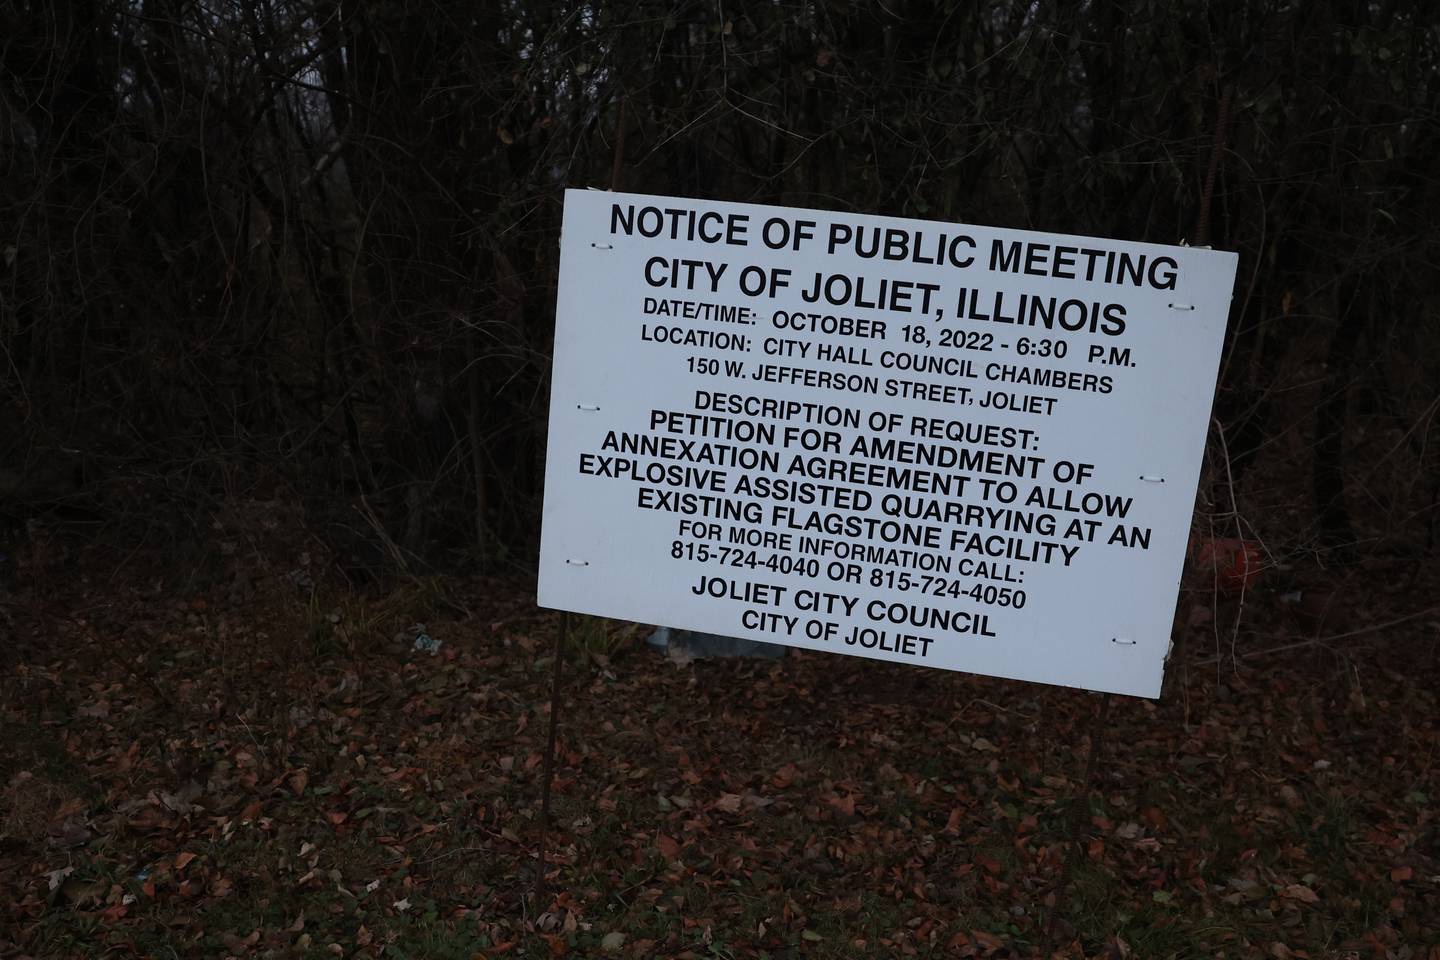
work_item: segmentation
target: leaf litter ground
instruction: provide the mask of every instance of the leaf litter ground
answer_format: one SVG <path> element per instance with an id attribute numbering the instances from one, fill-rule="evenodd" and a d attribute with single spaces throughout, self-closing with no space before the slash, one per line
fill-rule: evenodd
<path id="1" fill-rule="evenodd" d="M 290 593 L 176 596 L 162 580 L 97 587 L 78 577 L 70 587 L 14 594 L 0 627 L 14 632 L 0 698 L 0 957 L 477 957 L 1336 957 L 1440 959 L 1438 626 L 1425 618 L 1349 640 L 1251 660 L 1212 662 L 1230 638 L 1193 616 L 1161 702 L 1114 698 L 1090 791 L 1082 783 L 1101 699 L 1094 694 L 796 651 L 782 661 L 668 662 L 645 648 L 633 626 L 581 619 L 567 657 L 545 900 L 531 900 L 555 615 L 535 610 L 525 583 L 421 579 L 380 595 Z M 1261 650 L 1288 627 L 1257 599 L 1236 638 L 1241 650 Z M 440 642 L 434 653 L 415 647 L 417 632 Z"/>

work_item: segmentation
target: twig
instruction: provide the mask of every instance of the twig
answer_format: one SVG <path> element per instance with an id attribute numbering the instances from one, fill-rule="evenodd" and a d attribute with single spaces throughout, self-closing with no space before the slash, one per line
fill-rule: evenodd
<path id="1" fill-rule="evenodd" d="M 427 865 L 449 857 L 467 853 L 482 852 L 489 850 L 491 848 L 484 846 L 463 846 L 446 851 L 429 858 L 417 861 L 418 865 Z"/>
<path id="2" fill-rule="evenodd" d="M 1423 610 L 1389 621 L 1326 637 L 1310 639 L 1238 655 L 1238 659 L 1246 659 L 1314 646 L 1324 646 L 1337 641 L 1376 632 L 1435 613 L 1440 611 L 1440 606 L 1433 606 Z M 1200 661 L 1196 665 L 1202 666 L 1217 662 L 1221 657 Z"/>
<path id="3" fill-rule="evenodd" d="M 1240 595 L 1233 622 L 1230 649 L 1232 663 L 1235 658 L 1241 621 L 1243 617 L 1245 601 L 1248 585 L 1248 571 L 1249 558 L 1244 541 L 1244 533 L 1241 525 L 1239 509 L 1235 494 L 1235 486 L 1230 455 L 1223 425 L 1218 418 L 1212 418 L 1221 446 L 1221 452 L 1225 466 L 1227 486 L 1231 505 L 1231 514 L 1235 524 L 1235 532 L 1241 554 L 1247 566 L 1245 573 L 1241 578 Z M 1219 583 L 1218 556 L 1212 549 L 1212 581 L 1217 595 Z M 1218 649 L 1218 618 L 1216 618 L 1217 642 Z M 1218 596 L 1215 605 L 1212 609 L 1218 608 Z"/>
<path id="4" fill-rule="evenodd" d="M 153 676 L 148 673 L 137 670 L 132 666 L 114 649 L 113 645 L 100 639 L 96 632 L 72 618 L 71 622 L 81 629 L 89 640 L 92 647 L 97 647 L 104 656 L 113 663 L 121 667 L 132 679 L 140 681 L 150 689 L 164 707 L 173 708 L 175 703 Z M 128 628 L 122 628 L 120 632 L 122 640 Z"/>
<path id="5" fill-rule="evenodd" d="M 958 711 L 961 716 L 973 706 L 979 704 L 1000 712 L 1006 713 L 1032 721 L 1040 716 L 1040 712 L 1029 713 L 1005 707 L 982 698 L 974 698 Z"/>
<path id="6" fill-rule="evenodd" d="M 407 575 L 411 574 L 410 569 L 402 551 L 389 535 L 384 526 L 375 514 L 363 490 L 358 492 L 360 506 L 355 508 L 368 522 L 400 570 Z"/>

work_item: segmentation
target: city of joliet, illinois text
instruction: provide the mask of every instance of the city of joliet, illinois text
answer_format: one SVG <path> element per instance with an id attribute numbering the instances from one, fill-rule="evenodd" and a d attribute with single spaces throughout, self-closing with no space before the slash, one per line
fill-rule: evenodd
<path id="1" fill-rule="evenodd" d="M 1172 257 L 950 233 L 776 216 L 754 223 L 747 214 L 614 203 L 609 226 L 615 236 L 714 245 L 726 258 L 655 255 L 644 258 L 644 284 L 656 294 L 619 308 L 643 313 L 638 348 L 698 348 L 672 355 L 698 382 L 692 394 L 651 408 L 645 423 L 606 428 L 577 463 L 581 475 L 633 485 L 635 508 L 675 515 L 675 534 L 664 546 L 674 560 L 700 566 L 692 593 L 735 603 L 737 628 L 923 659 L 944 636 L 996 637 L 988 611 L 1026 605 L 1026 570 L 1034 564 L 1071 566 L 1085 549 L 1148 549 L 1151 531 L 1131 517 L 1133 498 L 1091 489 L 1093 464 L 1040 453 L 1040 429 L 979 422 L 966 410 L 1004 409 L 1044 418 L 1062 399 L 1030 390 L 1110 394 L 1119 370 L 1137 365 L 1127 349 L 1098 344 L 1125 333 L 1128 313 L 1117 297 L 1078 298 L 983 290 L 964 279 L 965 272 L 1060 278 L 1103 287 L 1175 288 L 1179 267 Z M 821 270 L 800 278 L 787 268 L 729 259 L 744 247 L 934 266 L 935 281 Z M 835 392 L 932 401 L 938 415 L 899 414 L 879 403 L 835 402 Z M 1068 333 L 1083 337 L 1084 361 L 1102 372 L 1075 371 L 1056 364 L 1069 353 Z M 765 395 L 767 382 L 817 388 L 813 402 Z M 758 306 L 766 301 L 802 302 L 820 312 Z M 759 345 L 773 361 L 753 366 L 741 359 Z M 825 585 L 814 589 L 772 582 L 789 576 Z M 1025 335 L 1013 343 L 998 343 L 988 324 L 996 330 Z M 763 325 L 782 335 L 765 338 L 749 330 Z"/>

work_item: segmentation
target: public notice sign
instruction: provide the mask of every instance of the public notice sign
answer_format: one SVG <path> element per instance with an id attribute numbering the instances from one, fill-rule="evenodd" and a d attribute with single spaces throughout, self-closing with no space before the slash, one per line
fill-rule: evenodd
<path id="1" fill-rule="evenodd" d="M 568 191 L 564 211 L 538 595 L 541 606 L 920 665 L 1150 697 L 1160 689 L 1236 266 L 1234 253 L 845 213 L 590 191 Z"/>

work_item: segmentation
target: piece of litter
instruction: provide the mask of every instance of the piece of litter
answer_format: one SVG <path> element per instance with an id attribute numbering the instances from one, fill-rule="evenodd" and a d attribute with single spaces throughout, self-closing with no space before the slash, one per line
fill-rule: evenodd
<path id="1" fill-rule="evenodd" d="M 422 632 L 416 636 L 413 648 L 418 651 L 427 652 L 433 656 L 437 653 L 441 645 L 441 641 L 431 637 L 428 633 Z"/>

